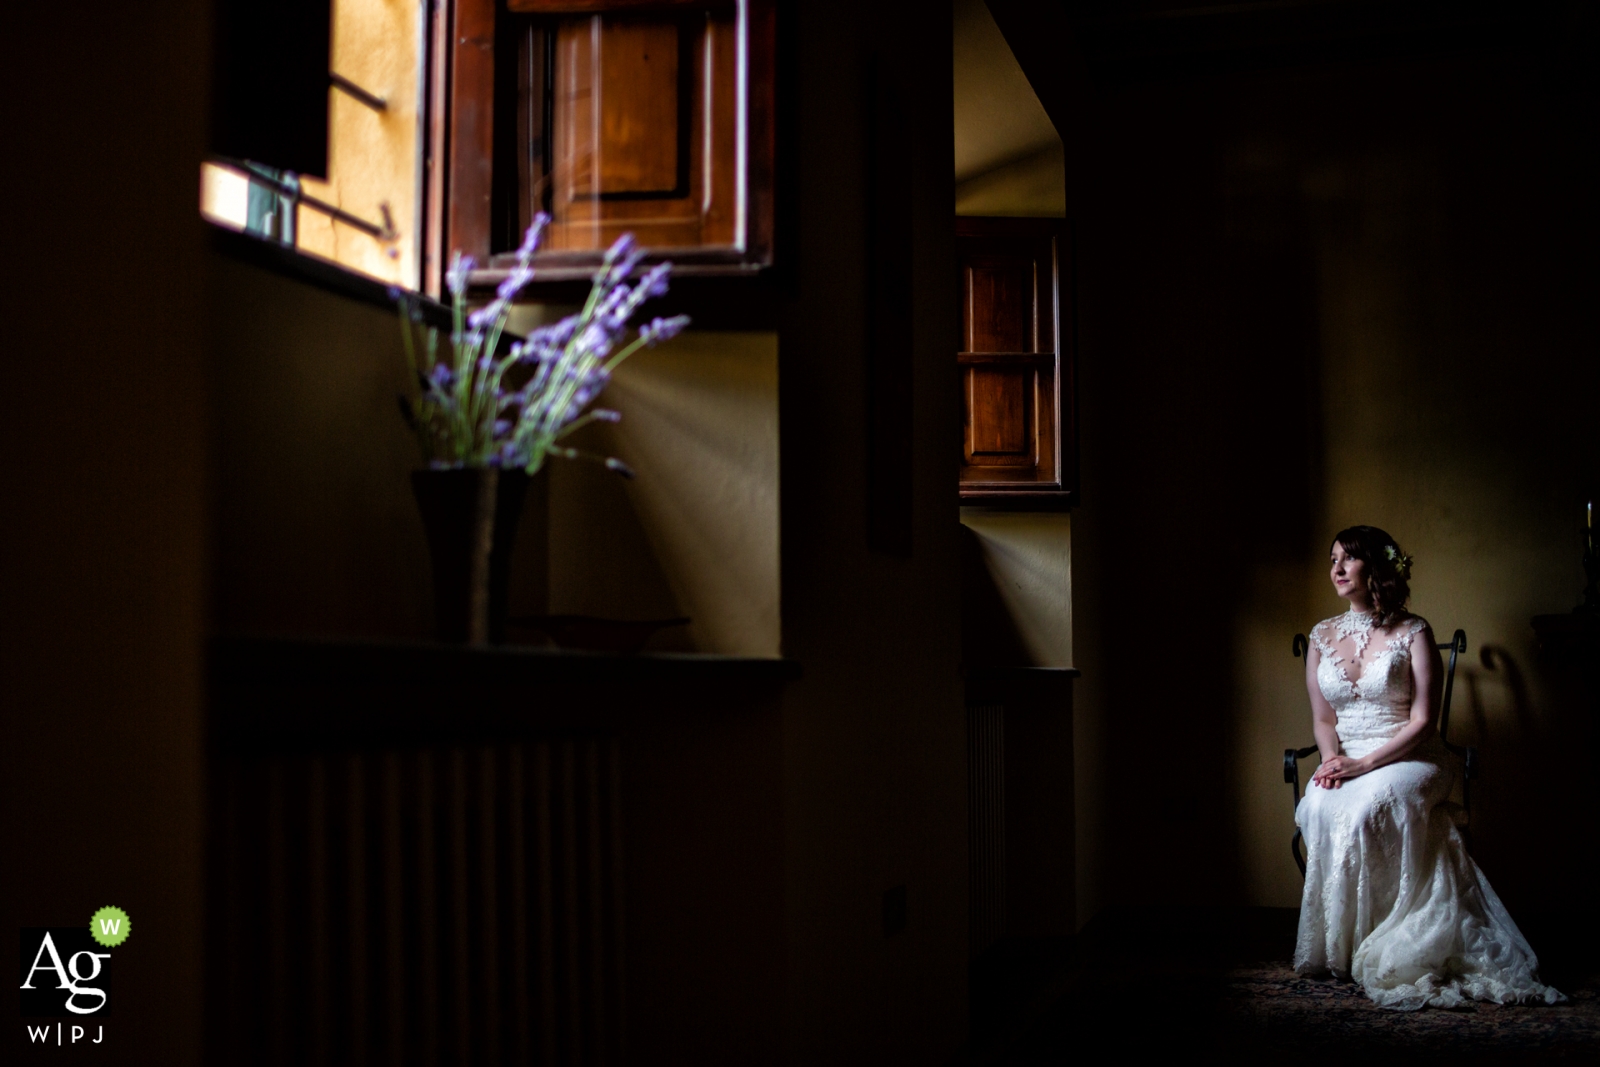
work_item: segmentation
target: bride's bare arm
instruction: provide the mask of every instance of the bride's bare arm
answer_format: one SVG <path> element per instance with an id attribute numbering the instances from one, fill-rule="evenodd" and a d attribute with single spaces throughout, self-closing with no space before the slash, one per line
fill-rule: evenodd
<path id="1" fill-rule="evenodd" d="M 1307 663 L 1306 682 L 1312 710 L 1314 738 L 1318 746 L 1321 763 L 1313 775 L 1311 781 L 1326 788 L 1336 788 L 1336 783 L 1322 780 L 1322 770 L 1339 757 L 1340 746 L 1336 730 L 1337 715 L 1322 693 L 1317 677 L 1321 654 L 1314 642 L 1307 650 Z"/>
<path id="2" fill-rule="evenodd" d="M 1368 755 L 1357 760 L 1341 759 L 1341 765 L 1331 769 L 1326 777 L 1333 778 L 1336 788 L 1338 780 L 1356 777 L 1392 762 L 1403 759 L 1425 740 L 1434 729 L 1438 703 L 1436 688 L 1442 665 L 1431 629 L 1426 626 L 1412 638 L 1410 659 L 1414 693 L 1407 724 L 1391 739 Z"/>

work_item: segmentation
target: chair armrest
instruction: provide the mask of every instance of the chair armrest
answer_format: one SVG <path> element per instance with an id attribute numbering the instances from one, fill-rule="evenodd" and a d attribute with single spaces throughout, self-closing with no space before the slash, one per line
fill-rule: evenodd
<path id="1" fill-rule="evenodd" d="M 1314 744 L 1300 749 L 1289 748 L 1284 750 L 1283 765 L 1284 781 L 1289 784 L 1298 784 L 1298 760 L 1308 756 L 1319 751 L 1319 747 Z"/>
<path id="2" fill-rule="evenodd" d="M 1284 750 L 1283 765 L 1283 775 L 1285 783 L 1291 785 L 1294 797 L 1294 802 L 1297 808 L 1300 797 L 1300 791 L 1298 767 L 1298 760 L 1319 751 L 1318 746 L 1314 744 L 1300 749 L 1290 748 Z"/>

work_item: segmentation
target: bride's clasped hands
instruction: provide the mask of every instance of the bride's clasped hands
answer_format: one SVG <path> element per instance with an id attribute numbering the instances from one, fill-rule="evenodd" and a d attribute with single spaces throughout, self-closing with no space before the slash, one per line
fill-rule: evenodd
<path id="1" fill-rule="evenodd" d="M 1373 768 L 1364 761 L 1340 755 L 1323 761 L 1314 772 L 1310 780 L 1312 785 L 1327 789 L 1339 789 L 1344 781 L 1366 774 Z"/>

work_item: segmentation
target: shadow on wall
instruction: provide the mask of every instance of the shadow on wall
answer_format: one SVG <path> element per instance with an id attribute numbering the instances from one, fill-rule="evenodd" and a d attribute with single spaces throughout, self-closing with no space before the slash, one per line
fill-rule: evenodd
<path id="1" fill-rule="evenodd" d="M 1479 666 L 1462 663 L 1458 699 L 1450 730 L 1452 741 L 1478 746 L 1482 771 L 1473 786 L 1474 855 L 1539 953 L 1546 973 L 1554 976 L 1593 961 L 1573 957 L 1591 951 L 1596 929 L 1574 925 L 1573 918 L 1591 911 L 1597 860 L 1564 813 L 1591 810 L 1597 776 L 1593 766 L 1592 727 L 1585 713 L 1584 696 L 1575 681 L 1536 656 L 1526 666 L 1504 645 L 1484 644 L 1479 651 Z"/>
<path id="2" fill-rule="evenodd" d="M 987 565 L 982 540 L 970 527 L 963 525 L 960 542 L 962 617 L 962 659 L 965 667 L 1031 665 L 1027 646 L 1007 606 L 995 576 Z"/>
<path id="3" fill-rule="evenodd" d="M 337 635 L 416 639 L 432 635 L 430 563 L 408 476 L 421 462 L 416 443 L 400 417 L 395 398 L 406 389 L 405 363 L 395 314 L 214 254 L 209 261 L 208 344 L 214 354 L 217 524 L 214 595 L 220 632 Z"/>
<path id="4" fill-rule="evenodd" d="M 649 647 L 756 656 L 780 655 L 778 507 L 777 343 L 776 334 L 689 331 L 658 350 L 642 352 L 621 367 L 599 403 L 623 414 L 617 425 L 599 424 L 574 436 L 578 446 L 620 457 L 638 472 L 629 482 L 588 463 L 563 463 L 555 467 L 551 490 L 551 611 L 625 618 L 691 617 L 689 631 L 666 631 Z"/>

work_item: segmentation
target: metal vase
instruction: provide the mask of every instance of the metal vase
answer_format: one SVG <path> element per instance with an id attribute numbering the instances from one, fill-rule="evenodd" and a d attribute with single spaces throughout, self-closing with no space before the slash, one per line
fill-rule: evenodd
<path id="1" fill-rule="evenodd" d="M 411 479 L 429 544 L 432 566 L 437 637 L 442 642 L 479 644 L 504 642 L 511 555 L 531 479 L 521 469 L 468 468 L 414 471 Z"/>

